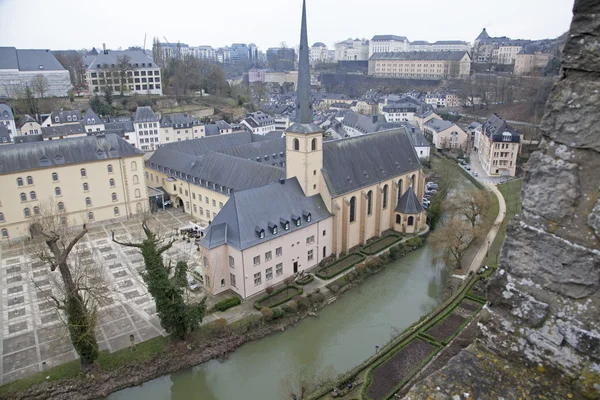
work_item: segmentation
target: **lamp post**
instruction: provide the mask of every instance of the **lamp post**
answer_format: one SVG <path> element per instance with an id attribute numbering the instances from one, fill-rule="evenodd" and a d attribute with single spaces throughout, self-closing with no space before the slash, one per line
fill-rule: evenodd
<path id="1" fill-rule="evenodd" d="M 490 242 L 488 239 L 487 245 L 486 258 L 489 257 Z"/>

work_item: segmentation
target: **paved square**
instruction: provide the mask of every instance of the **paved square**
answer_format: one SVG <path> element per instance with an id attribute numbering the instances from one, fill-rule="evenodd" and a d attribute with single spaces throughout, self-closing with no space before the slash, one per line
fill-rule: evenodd
<path id="1" fill-rule="evenodd" d="M 0 385 L 43 370 L 43 362 L 48 368 L 78 358 L 69 341 L 68 332 L 61 315 L 56 309 L 49 295 L 60 294 L 60 275 L 58 271 L 51 272 L 49 266 L 36 257 L 32 240 L 15 243 L 3 242 L 0 251 L 0 348 L 2 360 L 0 364 Z M 73 251 L 69 263 L 78 262 L 79 267 L 87 270 L 88 285 L 105 281 L 107 299 L 100 308 L 96 333 L 101 350 L 116 351 L 131 346 L 130 335 L 134 335 L 136 343 L 165 334 L 160 326 L 153 303 L 139 274 L 143 269 L 143 259 L 137 249 L 117 245 L 111 241 L 111 230 L 121 239 L 138 242 L 143 236 L 139 221 L 132 220 L 92 226 Z M 168 234 L 174 233 L 174 228 L 186 226 L 193 218 L 189 215 L 175 210 L 159 211 L 153 223 L 157 230 Z M 179 239 L 166 254 L 174 263 L 180 260 L 187 261 L 192 269 L 196 266 L 198 255 L 194 244 Z M 191 296 L 202 296 L 199 292 Z"/>

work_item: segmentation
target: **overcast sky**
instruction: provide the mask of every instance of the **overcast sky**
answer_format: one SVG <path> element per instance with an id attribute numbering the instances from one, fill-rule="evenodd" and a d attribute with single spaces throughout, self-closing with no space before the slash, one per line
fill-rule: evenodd
<path id="1" fill-rule="evenodd" d="M 259 48 L 278 47 L 282 41 L 293 47 L 298 44 L 301 13 L 301 0 L 105 0 L 98 1 L 79 0 L 0 0 L 0 45 L 21 48 L 76 49 L 99 47 L 104 43 L 110 48 L 142 46 L 147 33 L 146 48 L 151 48 L 153 36 L 174 43 L 179 41 L 193 46 L 204 45 L 220 47 L 234 43 L 255 43 Z M 463 40 L 472 42 L 485 26 L 491 36 L 507 36 L 512 38 L 535 39 L 556 37 L 568 30 L 572 14 L 573 0 L 307 0 L 309 45 L 320 40 L 332 49 L 334 43 L 349 37 L 370 38 L 376 34 L 392 34 L 405 36 L 410 40 Z"/>

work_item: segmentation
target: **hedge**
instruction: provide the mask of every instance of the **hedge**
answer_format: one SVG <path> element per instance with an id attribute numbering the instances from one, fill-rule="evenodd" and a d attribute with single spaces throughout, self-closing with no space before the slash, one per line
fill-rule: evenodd
<path id="1" fill-rule="evenodd" d="M 303 293 L 303 289 L 297 285 L 293 284 L 288 287 L 285 286 L 281 288 L 274 291 L 274 292 L 259 299 L 254 303 L 254 307 L 258 310 L 262 309 L 266 305 L 261 305 L 262 302 L 283 292 L 288 289 L 295 289 L 295 292 L 289 295 L 282 300 L 277 302 L 273 304 L 268 305 L 268 307 L 273 308 L 281 305 L 292 299 L 294 297 Z"/>
<path id="2" fill-rule="evenodd" d="M 316 272 L 316 274 L 319 278 L 326 279 L 330 279 L 353 267 L 357 264 L 365 260 L 365 256 L 359 253 L 353 253 L 346 256 L 331 264 L 330 264 Z M 327 270 L 333 269 L 340 264 L 346 261 L 352 257 L 357 258 L 356 261 L 352 262 L 338 271 L 331 274 L 326 273 Z"/>
<path id="3" fill-rule="evenodd" d="M 212 307 L 212 311 L 225 311 L 228 309 L 238 305 L 242 303 L 241 302 L 240 298 L 236 297 L 232 297 L 221 301 L 217 303 Z"/>
<path id="4" fill-rule="evenodd" d="M 309 274 L 295 281 L 296 284 L 301 285 L 303 286 L 308 284 L 314 280 L 314 276 L 311 274 Z"/>
<path id="5" fill-rule="evenodd" d="M 399 235 L 392 234 L 381 238 L 367 245 L 363 246 L 361 252 L 368 255 L 373 255 L 391 246 L 396 243 L 401 239 Z M 389 242 L 391 238 L 396 238 L 390 242 Z"/>

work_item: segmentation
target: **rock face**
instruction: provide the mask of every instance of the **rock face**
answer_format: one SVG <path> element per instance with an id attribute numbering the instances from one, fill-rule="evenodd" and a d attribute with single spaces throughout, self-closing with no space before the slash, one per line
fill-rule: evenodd
<path id="1" fill-rule="evenodd" d="M 542 127 L 544 138 L 538 150 L 530 159 L 522 190 L 523 212 L 509 225 L 500 257 L 500 270 L 488 286 L 489 316 L 480 326 L 482 342 L 497 354 L 505 358 L 554 369 L 575 382 L 574 387 L 587 398 L 600 398 L 600 205 L 598 201 L 600 181 L 600 1 L 576 0 L 570 34 L 564 49 L 563 72 L 548 101 Z"/>

